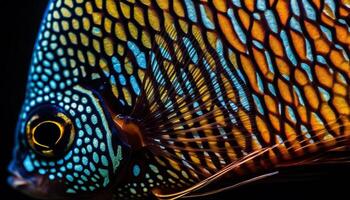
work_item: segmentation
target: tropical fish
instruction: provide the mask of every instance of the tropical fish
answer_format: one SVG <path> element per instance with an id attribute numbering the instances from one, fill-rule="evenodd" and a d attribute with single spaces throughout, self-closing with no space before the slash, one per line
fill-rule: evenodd
<path id="1" fill-rule="evenodd" d="M 288 166 L 347 161 L 349 157 L 329 156 L 329 152 L 348 152 L 350 129 L 349 83 L 350 69 L 349 57 L 350 51 L 350 1 L 346 0 L 200 0 L 50 0 L 36 42 L 29 72 L 26 95 L 16 131 L 16 140 L 13 158 L 8 170 L 14 175 L 8 179 L 13 187 L 35 197 L 51 199 L 72 199 L 90 197 L 101 199 L 146 199 L 152 197 L 167 199 L 204 196 L 276 175 L 281 167 Z"/>

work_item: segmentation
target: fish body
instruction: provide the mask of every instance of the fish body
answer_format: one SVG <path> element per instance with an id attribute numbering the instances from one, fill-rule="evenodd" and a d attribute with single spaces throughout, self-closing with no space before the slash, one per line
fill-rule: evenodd
<path id="1" fill-rule="evenodd" d="M 14 186 L 31 195 L 47 198 L 68 198 L 92 196 L 120 199 L 142 199 L 154 196 L 161 199 L 176 198 L 193 194 L 206 194 L 207 186 L 222 178 L 237 183 L 242 181 L 240 177 L 258 172 L 273 171 L 284 165 L 309 164 L 322 160 L 322 154 L 335 149 L 342 151 L 347 151 L 349 136 L 349 85 L 350 3 L 345 0 L 305 0 L 301 1 L 267 0 L 200 1 L 182 0 L 51 0 L 42 23 L 34 51 L 29 73 L 26 97 L 18 122 L 14 160 L 9 167 L 14 175 L 10 180 Z"/>

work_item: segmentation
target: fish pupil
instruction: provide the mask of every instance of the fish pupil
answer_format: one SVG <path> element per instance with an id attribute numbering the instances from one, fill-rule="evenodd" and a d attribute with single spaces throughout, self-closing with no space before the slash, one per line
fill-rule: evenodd
<path id="1" fill-rule="evenodd" d="M 49 122 L 46 122 L 39 124 L 37 128 L 35 129 L 34 136 L 35 139 L 38 144 L 49 147 L 53 147 L 57 142 L 60 138 L 61 134 L 61 131 L 59 125 L 55 123 Z"/>

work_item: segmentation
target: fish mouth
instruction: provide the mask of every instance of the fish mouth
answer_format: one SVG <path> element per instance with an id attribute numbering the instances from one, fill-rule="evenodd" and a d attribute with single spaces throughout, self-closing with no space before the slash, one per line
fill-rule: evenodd
<path id="1" fill-rule="evenodd" d="M 32 183 L 23 178 L 16 170 L 15 172 L 11 172 L 12 175 L 8 177 L 8 183 L 13 189 L 17 190 L 21 190 L 27 187 L 29 187 Z"/>
<path id="2" fill-rule="evenodd" d="M 69 200 L 75 200 L 78 198 L 71 196 L 65 196 L 60 193 L 60 189 L 58 185 L 55 184 L 50 186 L 47 180 L 47 176 L 34 176 L 30 178 L 23 177 L 18 171 L 10 171 L 10 175 L 7 180 L 8 184 L 14 189 L 19 191 L 25 195 L 35 199 L 46 200 L 64 200 L 62 199 Z M 78 197 L 82 200 L 95 200 L 93 199 L 105 200 L 112 199 L 112 194 L 108 191 L 103 191 L 103 193 L 91 194 L 87 196 L 82 196 Z"/>
<path id="3" fill-rule="evenodd" d="M 44 177 L 42 176 L 37 176 L 29 179 L 25 178 L 17 171 L 12 171 L 10 176 L 8 177 L 7 181 L 10 186 L 14 189 L 19 191 L 28 196 L 33 197 L 39 199 L 49 199 L 49 196 L 46 188 L 45 185 Z"/>

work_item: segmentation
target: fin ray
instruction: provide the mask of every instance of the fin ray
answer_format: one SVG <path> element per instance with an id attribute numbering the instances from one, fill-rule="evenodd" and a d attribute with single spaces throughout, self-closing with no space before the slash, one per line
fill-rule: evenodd
<path id="1" fill-rule="evenodd" d="M 182 197 L 188 194 L 198 190 L 215 181 L 234 169 L 249 161 L 262 155 L 274 147 L 268 147 L 270 148 L 265 148 L 258 151 L 252 153 L 235 162 L 233 162 L 209 177 L 201 181 L 195 185 L 183 191 L 175 193 L 169 194 L 162 194 L 158 192 L 160 191 L 154 191 L 153 193 L 157 198 L 162 199 L 177 199 Z"/>

